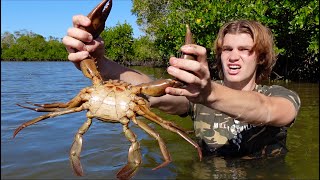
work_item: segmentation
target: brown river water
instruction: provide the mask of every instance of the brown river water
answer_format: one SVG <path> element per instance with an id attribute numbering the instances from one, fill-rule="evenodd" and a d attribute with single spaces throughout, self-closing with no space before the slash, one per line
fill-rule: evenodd
<path id="1" fill-rule="evenodd" d="M 47 103 L 57 101 L 66 102 L 76 95 L 81 89 L 92 84 L 70 62 L 1 62 L 1 179 L 116 179 L 115 174 L 126 164 L 128 151 L 130 144 L 125 137 L 120 124 L 104 123 L 95 119 L 88 132 L 84 136 L 84 142 L 81 156 L 81 160 L 85 173 L 85 177 L 75 177 L 69 163 L 68 155 L 74 136 L 78 129 L 85 121 L 85 112 L 70 114 L 45 120 L 22 130 L 13 140 L 12 136 L 14 131 L 20 124 L 45 113 L 37 113 L 17 106 L 16 104 L 31 101 L 35 103 Z M 319 84 L 290 82 L 290 83 L 279 82 L 277 83 L 296 91 L 300 96 L 302 105 L 295 123 L 288 131 L 287 145 L 289 152 L 284 158 L 250 160 L 225 160 L 221 158 L 205 157 L 200 163 L 196 150 L 179 136 L 154 124 L 149 121 L 139 117 L 157 131 L 165 141 L 173 161 L 166 167 L 153 171 L 152 169 L 162 162 L 162 157 L 156 140 L 131 123 L 130 127 L 136 134 L 140 142 L 142 157 L 142 164 L 133 179 L 319 179 Z M 163 113 L 157 110 L 153 110 L 158 115 L 187 129 L 192 129 L 192 122 L 189 117 L 183 118 Z M 165 69 L 144 67 L 133 67 L 155 78 L 166 77 Z"/>

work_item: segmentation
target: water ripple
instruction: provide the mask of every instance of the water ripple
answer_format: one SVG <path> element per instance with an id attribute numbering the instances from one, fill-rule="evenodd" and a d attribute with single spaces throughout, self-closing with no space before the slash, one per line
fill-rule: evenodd
<path id="1" fill-rule="evenodd" d="M 12 137 L 14 130 L 23 123 L 44 114 L 19 107 L 15 104 L 30 101 L 37 103 L 45 103 L 58 101 L 65 102 L 71 100 L 82 88 L 92 85 L 73 64 L 68 62 L 1 62 L 1 179 L 8 179 L 104 179 L 108 178 L 115 179 L 115 175 L 127 162 L 130 143 L 124 135 L 121 124 L 105 123 L 95 119 L 89 130 L 83 136 L 83 146 L 81 154 L 81 160 L 85 173 L 85 177 L 75 177 L 70 166 L 69 157 L 69 151 L 75 135 L 79 128 L 86 120 L 85 112 L 75 113 L 48 119 L 23 129 L 13 140 Z M 285 160 L 252 161 L 248 162 L 228 161 L 215 158 L 205 158 L 200 163 L 196 150 L 191 145 L 176 134 L 162 128 L 149 121 L 140 118 L 158 132 L 165 142 L 173 161 L 167 166 L 155 171 L 151 169 L 164 161 L 157 140 L 131 122 L 129 127 L 137 135 L 142 156 L 142 163 L 134 179 L 197 179 L 201 178 L 214 179 L 255 179 L 259 178 L 270 179 L 318 179 L 319 157 L 319 112 L 319 84 L 285 84 L 300 94 L 303 106 L 293 127 L 288 129 L 288 147 L 290 151 Z M 171 116 L 155 110 L 156 113 L 168 120 L 183 125 L 188 128 L 193 128 L 190 119 L 185 119 L 175 116 Z M 163 75 L 164 71 L 146 67 L 138 69 L 157 78 Z"/>

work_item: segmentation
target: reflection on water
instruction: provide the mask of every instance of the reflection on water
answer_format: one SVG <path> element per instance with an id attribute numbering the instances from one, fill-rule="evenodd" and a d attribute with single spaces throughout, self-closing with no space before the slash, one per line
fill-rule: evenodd
<path id="1" fill-rule="evenodd" d="M 66 62 L 1 62 L 1 179 L 8 179 L 75 179 L 68 160 L 69 150 L 75 134 L 80 126 L 86 121 L 85 112 L 70 114 L 45 120 L 22 130 L 15 139 L 11 139 L 13 132 L 20 124 L 45 113 L 38 113 L 18 107 L 15 103 L 22 103 L 26 101 L 31 101 L 35 103 L 41 103 L 58 101 L 67 102 L 83 88 L 90 85 L 90 81 L 83 77 L 82 73 L 75 68 L 72 63 Z M 163 161 L 157 141 L 142 130 L 131 124 L 130 128 L 135 132 L 140 143 L 142 156 L 142 164 L 134 179 L 260 179 L 319 179 L 319 155 L 319 88 L 318 84 L 298 83 L 288 83 L 283 85 L 299 93 L 302 103 L 302 107 L 294 126 L 289 129 L 287 141 L 289 152 L 286 156 L 281 158 L 250 160 L 226 159 L 215 157 L 205 157 L 200 163 L 196 150 L 179 136 L 152 123 L 139 117 L 157 131 L 165 141 L 172 158 L 172 163 L 165 167 L 155 171 L 151 170 Z M 81 156 L 81 161 L 86 175 L 78 179 L 114 179 L 118 170 L 126 164 L 128 151 L 130 144 L 125 137 L 120 124 L 105 123 L 95 120 L 84 137 L 84 141 Z M 183 118 L 162 113 L 157 110 L 153 111 L 166 120 L 172 121 L 187 129 L 192 129 L 192 122 L 189 117 Z M 164 69 L 134 67 L 155 78 L 168 77 Z"/>
<path id="2" fill-rule="evenodd" d="M 290 172 L 286 165 L 283 157 L 279 157 L 270 159 L 257 159 L 251 160 L 229 159 L 224 159 L 220 157 L 208 157 L 202 162 L 197 162 L 192 165 L 193 172 L 191 177 L 197 179 L 245 179 L 249 178 L 254 179 L 271 179 L 284 178 L 286 174 Z M 188 178 L 185 176 L 180 179 Z"/>

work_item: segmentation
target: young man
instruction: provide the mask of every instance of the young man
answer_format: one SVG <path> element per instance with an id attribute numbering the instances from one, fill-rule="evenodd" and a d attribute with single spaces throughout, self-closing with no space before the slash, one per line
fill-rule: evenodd
<path id="1" fill-rule="evenodd" d="M 181 51 L 187 54 L 192 54 L 197 57 L 196 61 L 170 57 L 170 65 L 167 69 L 168 73 L 187 84 L 184 88 L 166 88 L 166 95 L 159 97 L 149 97 L 150 105 L 171 114 L 182 115 L 192 115 L 196 136 L 205 154 L 213 155 L 234 156 L 246 158 L 253 158 L 265 156 L 272 156 L 285 153 L 286 129 L 292 125 L 300 107 L 300 99 L 296 93 L 280 86 L 264 86 L 257 84 L 269 76 L 273 66 L 277 60 L 273 47 L 273 38 L 269 29 L 256 21 L 240 20 L 227 23 L 220 30 L 215 43 L 215 50 L 221 81 L 212 81 L 210 75 L 205 48 L 194 44 L 181 46 Z M 96 58 L 100 73 L 106 79 L 120 79 L 135 84 L 152 81 L 148 76 L 127 68 L 105 58 L 103 40 L 99 38 L 93 40 L 91 35 L 78 27 L 83 26 L 88 26 L 91 22 L 86 16 L 78 15 L 73 17 L 74 26 L 68 30 L 67 35 L 62 40 L 69 53 L 68 59 L 75 63 L 77 67 L 79 62 L 87 57 L 89 53 Z"/>

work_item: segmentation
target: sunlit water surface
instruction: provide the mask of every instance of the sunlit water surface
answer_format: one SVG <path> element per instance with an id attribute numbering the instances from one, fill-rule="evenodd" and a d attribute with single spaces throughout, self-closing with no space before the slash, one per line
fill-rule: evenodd
<path id="1" fill-rule="evenodd" d="M 85 112 L 74 113 L 45 120 L 24 129 L 12 140 L 12 136 L 14 131 L 19 125 L 44 113 L 39 113 L 19 107 L 15 104 L 30 101 L 37 103 L 46 103 L 59 101 L 64 102 L 68 101 L 72 98 L 83 88 L 92 84 L 70 62 L 1 62 L 1 179 L 111 179 L 115 179 L 115 174 L 126 164 L 128 151 L 130 144 L 124 135 L 120 124 L 104 123 L 95 119 L 88 132 L 84 136 L 84 142 L 81 156 L 81 160 L 85 173 L 85 177 L 75 177 L 69 164 L 68 155 L 74 136 L 78 129 L 86 121 Z M 299 93 L 302 101 L 302 106 L 296 122 L 293 127 L 289 129 L 287 144 L 290 152 L 283 158 L 252 160 L 225 160 L 221 158 L 205 157 L 200 163 L 196 150 L 179 136 L 144 119 L 142 119 L 157 131 L 165 141 L 173 160 L 168 166 L 155 171 L 151 170 L 163 161 L 157 141 L 131 123 L 130 127 L 135 133 L 140 141 L 142 157 L 142 164 L 133 179 L 264 179 L 319 179 L 319 88 L 318 84 L 298 83 L 283 84 Z M 187 129 L 192 129 L 192 123 L 190 118 L 182 118 L 170 115 L 153 110 L 160 116 L 167 120 L 172 121 Z M 163 69 L 134 67 L 155 78 L 167 77 Z"/>

